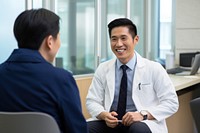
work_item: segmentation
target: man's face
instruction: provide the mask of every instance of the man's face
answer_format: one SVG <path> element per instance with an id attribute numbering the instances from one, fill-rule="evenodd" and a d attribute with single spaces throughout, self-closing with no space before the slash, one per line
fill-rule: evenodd
<path id="1" fill-rule="evenodd" d="M 120 27 L 116 27 L 112 29 L 111 34 L 110 42 L 111 44 L 111 48 L 113 52 L 116 56 L 121 62 L 121 63 L 125 64 L 132 58 L 134 54 L 134 50 L 135 46 L 137 43 L 139 39 L 140 38 L 136 35 L 133 39 L 130 33 L 129 34 L 129 29 L 127 27 L 123 26 L 118 26 Z"/>

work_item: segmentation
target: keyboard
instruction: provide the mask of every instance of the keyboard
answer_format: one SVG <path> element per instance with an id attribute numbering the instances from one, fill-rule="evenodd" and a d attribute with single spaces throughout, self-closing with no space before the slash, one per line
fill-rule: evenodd
<path id="1" fill-rule="evenodd" d="M 192 71 L 190 69 L 186 68 L 177 67 L 175 68 L 168 69 L 166 70 L 168 74 L 173 74 L 180 73 L 186 71 Z"/>

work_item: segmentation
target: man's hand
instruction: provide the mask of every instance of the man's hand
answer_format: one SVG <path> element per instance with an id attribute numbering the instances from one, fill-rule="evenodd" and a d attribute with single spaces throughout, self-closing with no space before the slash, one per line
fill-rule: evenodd
<path id="1" fill-rule="evenodd" d="M 143 117 L 140 112 L 128 112 L 123 116 L 122 120 L 122 124 L 126 126 L 130 126 L 131 124 L 135 122 L 142 121 L 143 119 Z M 155 118 L 148 112 L 147 111 L 148 115 L 147 113 L 147 119 L 150 120 L 154 120 Z"/>
<path id="2" fill-rule="evenodd" d="M 113 111 L 114 112 L 103 112 L 99 114 L 97 118 L 103 120 L 105 120 L 107 126 L 113 128 L 115 128 L 118 124 L 118 119 L 116 118 L 117 114 L 117 113 Z"/>
<path id="3" fill-rule="evenodd" d="M 135 122 L 142 121 L 143 120 L 143 116 L 138 112 L 128 112 L 123 116 L 122 120 L 122 124 L 126 126 L 130 126 L 131 124 Z"/>

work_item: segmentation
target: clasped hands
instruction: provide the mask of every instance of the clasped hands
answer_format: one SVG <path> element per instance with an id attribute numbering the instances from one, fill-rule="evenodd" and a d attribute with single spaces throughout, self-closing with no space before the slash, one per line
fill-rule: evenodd
<path id="1" fill-rule="evenodd" d="M 119 115 L 114 111 L 110 112 L 103 112 L 99 115 L 100 119 L 106 120 L 105 121 L 108 127 L 115 128 L 120 122 L 125 126 L 129 126 L 133 123 L 136 122 L 141 121 L 143 120 L 143 116 L 138 112 L 127 112 L 122 118 L 122 120 L 118 120 L 116 116 Z"/>

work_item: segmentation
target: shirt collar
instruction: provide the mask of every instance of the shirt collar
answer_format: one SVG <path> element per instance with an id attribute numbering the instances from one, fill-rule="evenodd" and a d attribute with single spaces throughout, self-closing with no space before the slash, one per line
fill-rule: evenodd
<path id="1" fill-rule="evenodd" d="M 130 68 L 128 69 L 134 70 L 135 67 L 137 62 L 136 63 L 137 59 L 135 52 L 134 53 L 133 59 L 132 57 L 131 59 L 126 65 Z M 120 69 L 121 65 L 123 65 L 119 60 L 118 58 L 117 61 L 117 69 Z"/>

